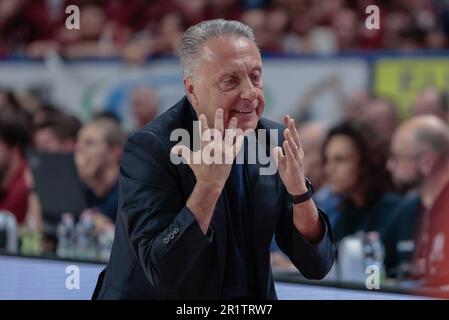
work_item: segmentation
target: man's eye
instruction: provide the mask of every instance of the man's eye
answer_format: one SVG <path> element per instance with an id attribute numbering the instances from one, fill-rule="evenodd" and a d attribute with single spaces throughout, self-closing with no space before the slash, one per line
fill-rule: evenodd
<path id="1" fill-rule="evenodd" d="M 342 163 L 347 162 L 349 160 L 348 157 L 341 156 L 337 156 L 336 158 L 335 156 L 335 162 Z"/>
<path id="2" fill-rule="evenodd" d="M 253 73 L 251 76 L 251 78 L 252 82 L 257 84 L 258 83 L 259 83 L 261 79 L 261 75 L 258 73 Z"/>
<path id="3" fill-rule="evenodd" d="M 237 83 L 236 79 L 232 78 L 228 78 L 223 80 L 223 84 L 228 87 L 230 87 L 236 84 Z"/>
<path id="4" fill-rule="evenodd" d="M 260 78 L 260 74 L 256 73 L 253 73 L 251 76 L 252 79 L 255 80 L 259 80 Z"/>

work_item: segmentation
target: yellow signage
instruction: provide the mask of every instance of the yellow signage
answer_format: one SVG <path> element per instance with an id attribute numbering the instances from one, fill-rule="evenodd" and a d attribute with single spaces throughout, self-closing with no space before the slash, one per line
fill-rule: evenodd
<path id="1" fill-rule="evenodd" d="M 446 92 L 449 92 L 449 55 L 448 58 L 398 58 L 382 58 L 377 61 L 374 71 L 373 88 L 375 94 L 389 98 L 398 106 L 402 117 L 406 117 L 409 113 L 410 107 L 417 93 L 422 90 L 430 86 L 434 86 Z"/>

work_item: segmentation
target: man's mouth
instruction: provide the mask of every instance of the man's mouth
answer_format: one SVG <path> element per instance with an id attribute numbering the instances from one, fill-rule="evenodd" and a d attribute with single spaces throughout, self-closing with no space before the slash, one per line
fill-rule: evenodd
<path id="1" fill-rule="evenodd" d="M 238 114 L 247 115 L 251 114 L 256 111 L 259 104 L 259 100 L 256 99 L 250 103 L 242 104 L 238 106 L 231 110 L 233 112 Z"/>
<path id="2" fill-rule="evenodd" d="M 231 110 L 234 112 L 244 114 L 249 114 L 255 111 L 255 109 L 250 109 L 252 110 Z"/>

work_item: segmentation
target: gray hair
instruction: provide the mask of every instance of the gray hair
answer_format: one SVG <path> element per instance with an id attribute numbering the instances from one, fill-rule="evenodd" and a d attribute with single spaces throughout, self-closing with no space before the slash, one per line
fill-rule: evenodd
<path id="1" fill-rule="evenodd" d="M 430 148 L 434 151 L 441 156 L 449 156 L 449 131 L 445 123 L 440 119 L 435 117 L 436 118 L 428 120 L 433 120 L 432 122 L 428 121 L 427 125 L 419 127 L 415 133 L 416 141 L 423 146 Z"/>
<path id="2" fill-rule="evenodd" d="M 245 37 L 254 42 L 255 44 L 255 39 L 252 28 L 238 21 L 233 21 L 221 19 L 204 21 L 188 28 L 183 34 L 181 40 L 179 52 L 182 69 L 183 78 L 193 78 L 195 66 L 202 45 L 206 40 L 224 35 L 231 35 L 239 37 Z"/>

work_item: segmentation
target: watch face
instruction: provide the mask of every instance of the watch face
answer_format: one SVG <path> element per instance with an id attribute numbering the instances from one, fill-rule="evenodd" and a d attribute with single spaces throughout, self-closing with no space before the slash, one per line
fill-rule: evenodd
<path id="1" fill-rule="evenodd" d="M 314 190 L 313 186 L 310 181 L 307 177 L 305 177 L 306 185 L 308 189 L 308 193 L 309 192 L 311 191 L 313 195 L 314 192 Z"/>

